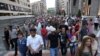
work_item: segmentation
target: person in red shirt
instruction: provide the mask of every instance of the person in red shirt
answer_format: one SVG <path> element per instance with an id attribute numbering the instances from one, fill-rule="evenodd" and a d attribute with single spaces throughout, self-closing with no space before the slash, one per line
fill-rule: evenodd
<path id="1" fill-rule="evenodd" d="M 46 27 L 43 25 L 42 24 L 41 34 L 43 38 L 44 44 L 44 48 L 46 48 L 47 44 L 47 35 L 48 33 Z"/>
<path id="2" fill-rule="evenodd" d="M 80 20 L 77 20 L 75 26 L 75 31 L 77 39 L 80 40 L 79 35 L 80 30 L 81 28 L 81 24 Z"/>

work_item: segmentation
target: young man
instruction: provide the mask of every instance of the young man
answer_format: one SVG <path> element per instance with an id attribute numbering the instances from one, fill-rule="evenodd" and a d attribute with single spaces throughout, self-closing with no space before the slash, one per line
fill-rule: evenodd
<path id="1" fill-rule="evenodd" d="M 17 56 L 17 30 L 16 30 L 16 27 L 14 25 L 12 29 L 12 25 L 10 31 L 9 31 L 9 34 L 10 34 L 10 43 L 13 50 L 13 48 L 15 49 L 15 53 L 14 56 Z M 15 47 L 15 48 L 14 48 Z"/>
<path id="2" fill-rule="evenodd" d="M 47 47 L 49 48 L 50 46 L 50 56 L 58 56 L 58 54 L 59 50 L 58 49 L 60 40 L 59 42 L 59 35 L 55 33 L 57 32 L 54 32 L 57 30 L 54 28 L 52 28 L 51 32 L 48 36 L 48 43 Z"/>
<path id="3" fill-rule="evenodd" d="M 36 33 L 36 29 L 30 29 L 30 36 L 28 36 L 27 41 L 27 46 L 30 52 L 30 56 L 42 56 L 42 52 L 43 40 L 41 36 L 37 34 Z"/>
<path id="4" fill-rule="evenodd" d="M 60 36 L 59 40 L 60 38 L 60 43 L 62 56 L 66 56 L 67 48 L 66 44 L 67 44 L 68 37 L 66 32 L 66 28 L 64 27 L 61 28 L 61 33 L 59 34 Z"/>

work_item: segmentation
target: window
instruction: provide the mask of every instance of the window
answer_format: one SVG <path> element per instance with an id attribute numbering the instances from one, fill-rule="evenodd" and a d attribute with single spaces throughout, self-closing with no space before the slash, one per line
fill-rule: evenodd
<path id="1" fill-rule="evenodd" d="M 88 5 L 91 5 L 91 0 L 88 0 Z"/>
<path id="2" fill-rule="evenodd" d="M 16 11 L 16 9 L 14 5 L 9 5 L 10 7 L 11 12 L 12 11 Z"/>
<path id="3" fill-rule="evenodd" d="M 73 0 L 73 6 L 77 5 L 76 4 L 76 1 L 78 0 Z"/>
<path id="4" fill-rule="evenodd" d="M 8 10 L 8 4 L 2 3 L 0 1 L 0 10 Z"/>

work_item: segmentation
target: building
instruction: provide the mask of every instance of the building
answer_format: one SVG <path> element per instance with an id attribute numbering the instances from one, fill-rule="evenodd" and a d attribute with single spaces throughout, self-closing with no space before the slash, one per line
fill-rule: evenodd
<path id="1" fill-rule="evenodd" d="M 32 8 L 32 13 L 35 15 L 46 15 L 47 14 L 46 1 L 47 0 L 40 0 L 42 1 L 38 1 L 31 4 Z"/>
<path id="2" fill-rule="evenodd" d="M 82 15 L 89 16 L 95 16 L 100 15 L 100 0 L 67 0 L 66 6 L 68 7 L 66 8 L 67 10 L 66 14 L 69 15 L 76 15 L 80 9 L 82 14 Z"/>
<path id="3" fill-rule="evenodd" d="M 42 10 L 42 14 L 46 15 L 47 13 L 47 11 L 46 0 L 41 0 L 41 2 L 42 8 L 41 6 Z"/>
<path id="4" fill-rule="evenodd" d="M 8 16 L 21 15 L 26 15 L 31 14 L 30 1 L 28 0 L 0 0 L 0 16 Z"/>
<path id="5" fill-rule="evenodd" d="M 83 0 L 82 3 L 83 6 L 82 7 L 83 10 L 82 11 L 83 15 L 95 16 L 99 15 L 100 11 L 99 13 L 100 7 L 100 0 Z"/>
<path id="6" fill-rule="evenodd" d="M 61 14 L 63 10 L 64 11 L 67 12 L 66 8 L 67 6 L 66 5 L 66 1 L 68 0 L 55 0 L 56 8 L 56 12 L 57 14 Z"/>
<path id="7" fill-rule="evenodd" d="M 36 15 L 40 15 L 41 13 L 41 1 L 39 1 L 31 4 L 32 6 L 32 14 Z"/>
<path id="8" fill-rule="evenodd" d="M 82 9 L 81 6 L 82 6 L 81 1 L 82 0 L 67 0 L 66 4 L 67 8 L 66 7 L 67 11 L 66 14 L 69 15 L 75 15 L 79 12 L 78 11 Z"/>

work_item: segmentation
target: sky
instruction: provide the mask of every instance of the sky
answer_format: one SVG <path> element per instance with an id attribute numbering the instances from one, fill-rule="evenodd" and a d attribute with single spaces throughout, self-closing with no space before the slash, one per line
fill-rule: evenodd
<path id="1" fill-rule="evenodd" d="M 46 0 L 47 8 L 54 8 L 55 6 L 55 0 Z M 38 1 L 41 1 L 39 0 L 30 0 L 31 3 Z"/>

